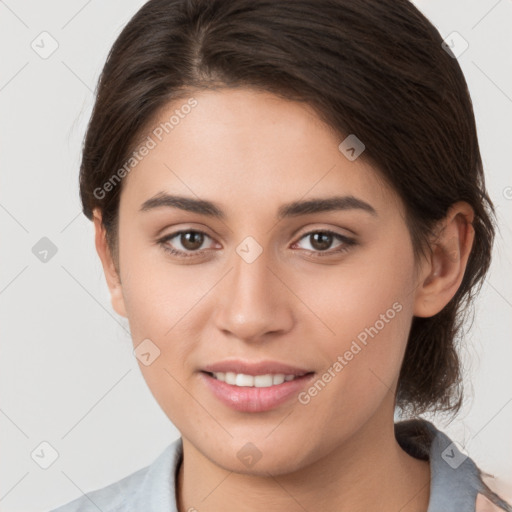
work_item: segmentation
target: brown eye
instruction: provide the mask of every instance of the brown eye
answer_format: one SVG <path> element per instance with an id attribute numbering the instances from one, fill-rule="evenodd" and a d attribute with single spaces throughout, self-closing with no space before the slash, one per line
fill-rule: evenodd
<path id="1" fill-rule="evenodd" d="M 350 247 L 356 244 L 356 241 L 338 233 L 327 230 L 320 230 L 307 233 L 294 245 L 300 246 L 301 240 L 308 240 L 310 247 L 302 247 L 315 256 L 331 256 L 342 253 L 349 250 Z M 334 249 L 330 249 L 336 239 L 338 242 Z"/>
<path id="2" fill-rule="evenodd" d="M 321 232 L 317 232 L 312 234 L 308 235 L 310 238 L 312 247 L 317 250 L 322 251 L 329 249 L 333 241 L 333 234 Z"/>
<path id="3" fill-rule="evenodd" d="M 204 234 L 200 232 L 190 231 L 186 232 L 182 232 L 180 235 L 180 241 L 183 247 L 187 250 L 194 251 L 199 249 L 202 245 L 204 241 Z"/>
<path id="4" fill-rule="evenodd" d="M 202 247 L 207 239 L 213 240 L 207 234 L 200 231 L 192 230 L 183 230 L 166 236 L 158 240 L 158 244 L 166 251 L 175 256 L 184 257 L 198 256 L 210 247 Z"/>

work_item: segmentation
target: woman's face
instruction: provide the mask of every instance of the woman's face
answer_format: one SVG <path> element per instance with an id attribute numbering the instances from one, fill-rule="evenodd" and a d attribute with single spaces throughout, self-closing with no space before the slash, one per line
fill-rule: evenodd
<path id="1" fill-rule="evenodd" d="M 338 149 L 342 140 L 305 105 L 248 89 L 228 89 L 196 93 L 195 100 L 172 103 L 159 117 L 146 138 L 147 153 L 125 178 L 119 208 L 119 262 L 121 286 L 113 307 L 128 318 L 141 371 L 156 400 L 189 445 L 221 467 L 239 472 L 279 474 L 308 465 L 376 425 L 392 424 L 395 389 L 416 299 L 413 251 L 401 201 L 361 157 L 351 160 L 357 152 Z"/>

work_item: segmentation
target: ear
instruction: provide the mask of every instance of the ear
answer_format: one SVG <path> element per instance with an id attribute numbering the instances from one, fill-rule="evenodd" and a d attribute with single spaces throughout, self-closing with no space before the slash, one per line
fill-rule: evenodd
<path id="1" fill-rule="evenodd" d="M 94 209 L 93 214 L 93 219 L 95 231 L 95 244 L 97 252 L 100 258 L 111 297 L 111 303 L 114 310 L 121 316 L 127 317 L 120 278 L 109 247 L 107 243 L 105 228 L 102 223 L 102 216 L 99 209 Z"/>
<path id="2" fill-rule="evenodd" d="M 413 316 L 422 317 L 430 317 L 440 312 L 453 297 L 461 284 L 474 240 L 474 230 L 472 224 L 474 217 L 474 211 L 468 203 L 461 201 L 452 205 L 447 214 L 439 226 L 439 231 L 431 246 L 431 253 L 422 264 L 416 292 Z"/>

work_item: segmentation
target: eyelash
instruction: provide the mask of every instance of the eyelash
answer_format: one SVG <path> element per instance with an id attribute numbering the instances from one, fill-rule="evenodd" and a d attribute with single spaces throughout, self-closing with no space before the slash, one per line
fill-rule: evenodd
<path id="1" fill-rule="evenodd" d="M 305 250 L 315 256 L 312 257 L 320 257 L 331 256 L 344 253 L 348 251 L 350 247 L 356 245 L 356 241 L 338 233 L 325 229 L 327 230 L 316 230 L 306 233 L 300 237 L 299 241 L 307 237 L 318 233 L 331 235 L 343 243 L 337 250 L 315 251 Z M 193 251 L 189 253 L 172 248 L 167 245 L 167 242 L 180 235 L 186 233 L 193 233 L 202 234 L 211 239 L 204 231 L 188 229 L 190 230 L 182 230 L 165 236 L 156 242 L 162 247 L 162 249 L 174 256 L 185 258 L 196 256 L 205 251 Z"/>

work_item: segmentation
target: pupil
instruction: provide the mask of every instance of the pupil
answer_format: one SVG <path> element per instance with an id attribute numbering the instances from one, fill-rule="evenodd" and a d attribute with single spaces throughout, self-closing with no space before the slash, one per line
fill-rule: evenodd
<path id="1" fill-rule="evenodd" d="M 203 238 L 204 238 L 202 234 L 197 232 L 189 232 L 185 233 L 182 233 L 181 238 L 181 242 L 183 246 L 188 250 L 193 250 L 197 249 L 201 246 L 203 242 Z"/>
<path id="2" fill-rule="evenodd" d="M 324 250 L 328 249 L 331 244 L 332 240 L 332 235 L 331 235 L 327 233 L 315 233 L 311 235 L 313 237 L 313 241 L 312 246 L 319 250 Z"/>

